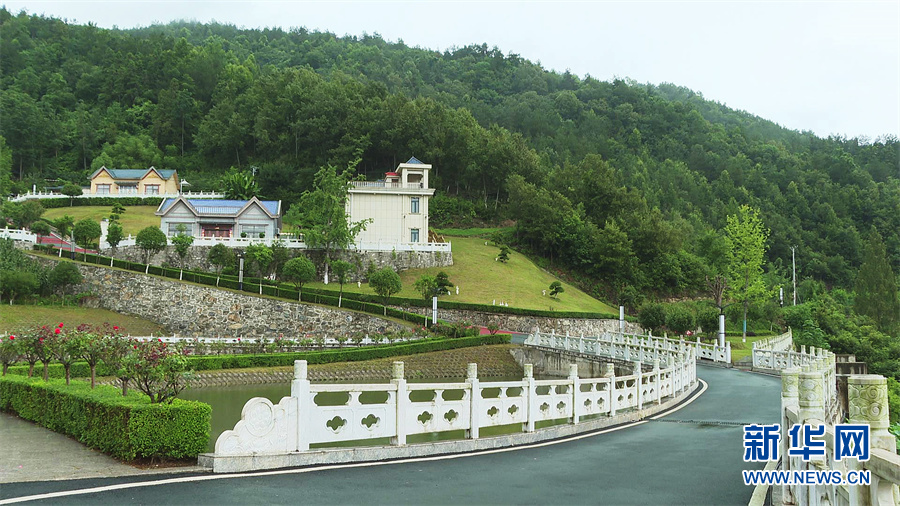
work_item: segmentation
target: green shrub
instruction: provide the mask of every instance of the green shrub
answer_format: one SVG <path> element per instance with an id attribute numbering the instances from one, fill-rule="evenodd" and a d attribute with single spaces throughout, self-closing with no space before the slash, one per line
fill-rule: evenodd
<path id="1" fill-rule="evenodd" d="M 694 314 L 689 307 L 679 304 L 670 304 L 665 308 L 666 318 L 666 327 L 677 334 L 682 335 L 688 331 L 696 329 L 696 319 Z"/>
<path id="2" fill-rule="evenodd" d="M 654 331 L 658 331 L 664 327 L 666 322 L 666 311 L 664 305 L 659 303 L 645 303 L 639 311 L 638 318 L 639 323 L 645 328 Z"/>
<path id="3" fill-rule="evenodd" d="M 150 404 L 144 395 L 134 392 L 125 397 L 115 387 L 101 386 L 92 391 L 87 383 L 74 383 L 68 386 L 61 380 L 44 381 L 34 378 L 30 379 L 16 376 L 0 377 L 0 410 L 17 414 L 21 417 L 53 430 L 73 437 L 85 444 L 117 458 L 126 460 L 155 457 L 180 459 L 193 457 L 206 450 L 210 428 L 210 405 L 177 399 L 170 404 Z"/>

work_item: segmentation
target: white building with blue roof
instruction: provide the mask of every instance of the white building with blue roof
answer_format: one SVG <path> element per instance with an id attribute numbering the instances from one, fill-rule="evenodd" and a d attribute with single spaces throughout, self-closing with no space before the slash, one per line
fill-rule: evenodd
<path id="1" fill-rule="evenodd" d="M 363 231 L 356 237 L 356 244 L 362 249 L 379 249 L 391 245 L 427 243 L 429 235 L 429 200 L 435 190 L 429 187 L 429 172 L 432 166 L 412 157 L 405 163 L 399 164 L 395 172 L 386 172 L 384 179 L 376 181 L 351 181 L 346 207 L 350 222 L 358 222 L 364 220 L 372 220 Z"/>
<path id="2" fill-rule="evenodd" d="M 179 226 L 184 226 L 187 233 L 195 237 L 224 238 L 239 237 L 273 239 L 281 230 L 281 201 L 261 201 L 255 197 L 249 200 L 195 199 L 191 199 L 181 196 L 177 198 L 166 198 L 154 213 L 161 218 L 160 228 L 169 238 L 177 234 Z"/>

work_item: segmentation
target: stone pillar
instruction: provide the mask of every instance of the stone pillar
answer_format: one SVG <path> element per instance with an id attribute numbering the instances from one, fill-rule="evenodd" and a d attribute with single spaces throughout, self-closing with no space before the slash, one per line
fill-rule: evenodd
<path id="1" fill-rule="evenodd" d="M 303 423 L 309 419 L 306 412 L 313 407 L 309 406 L 313 401 L 310 395 L 310 383 L 308 379 L 308 370 L 307 361 L 303 360 L 294 360 L 294 375 L 291 384 L 291 395 L 297 407 L 295 428 L 296 432 L 296 441 L 297 451 L 305 451 L 309 450 L 310 439 L 307 428 L 303 428 Z"/>
<path id="2" fill-rule="evenodd" d="M 537 396 L 536 392 L 535 381 L 533 374 L 533 364 L 528 363 L 523 366 L 525 376 L 523 380 L 525 384 L 526 414 L 525 432 L 535 432 L 535 421 L 537 416 L 538 408 Z"/>
<path id="3" fill-rule="evenodd" d="M 625 331 L 625 323 L 624 306 L 620 305 L 619 308 L 619 330 L 620 334 L 624 335 Z"/>
<path id="4" fill-rule="evenodd" d="M 721 347 L 724 347 L 726 342 L 725 335 L 725 316 L 723 312 L 719 317 L 718 345 Z"/>
<path id="5" fill-rule="evenodd" d="M 783 467 L 784 471 L 789 471 L 793 469 L 794 458 L 789 457 L 787 452 L 790 447 L 789 437 L 788 432 L 794 422 L 798 422 L 801 420 L 792 420 L 788 418 L 787 411 L 789 408 L 798 413 L 799 407 L 799 377 L 800 371 L 796 368 L 789 368 L 782 371 L 781 416 L 781 436 L 779 452 L 782 457 Z M 783 504 L 795 504 L 794 494 L 791 486 L 783 484 L 782 489 Z"/>
<path id="6" fill-rule="evenodd" d="M 656 404 L 661 404 L 661 382 L 660 361 L 658 358 L 653 360 L 653 376 L 655 384 L 655 398 Z"/>
<path id="7" fill-rule="evenodd" d="M 886 378 L 879 375 L 853 375 L 848 378 L 848 390 L 849 422 L 856 424 L 868 424 L 870 428 L 870 449 L 878 448 L 896 454 L 896 438 L 888 432 L 889 420 L 887 385 Z M 873 476 L 872 484 L 868 486 L 849 487 L 851 495 L 851 504 L 866 504 L 870 502 L 874 504 L 898 504 L 897 499 L 900 495 L 896 486 L 886 480 Z"/>
<path id="8" fill-rule="evenodd" d="M 401 361 L 393 361 L 393 378 L 391 383 L 396 385 L 396 436 L 392 438 L 392 444 L 397 445 L 406 445 L 406 413 L 410 402 L 405 378 L 404 363 Z"/>
<path id="9" fill-rule="evenodd" d="M 799 374 L 799 383 L 798 387 L 799 397 L 799 411 L 800 423 L 806 423 L 810 420 L 825 421 L 825 416 L 824 381 L 821 372 L 810 370 L 805 370 Z"/>
<path id="10" fill-rule="evenodd" d="M 569 373 L 568 378 L 572 386 L 572 394 L 571 398 L 572 406 L 572 417 L 571 419 L 573 424 L 577 424 L 579 421 L 579 417 L 578 413 L 580 398 L 581 398 L 577 364 L 569 364 Z"/>
<path id="11" fill-rule="evenodd" d="M 635 385 L 636 390 L 635 394 L 636 404 L 636 408 L 641 411 L 643 402 L 642 395 L 642 371 L 641 362 L 635 361 L 633 364 L 633 374 L 636 378 Z"/>
<path id="12" fill-rule="evenodd" d="M 469 363 L 467 367 L 467 378 L 466 382 L 469 384 L 470 392 L 470 423 L 469 438 L 474 439 L 479 438 L 480 408 L 481 393 L 477 373 L 477 363 Z"/>
<path id="13" fill-rule="evenodd" d="M 615 416 L 616 412 L 616 402 L 617 398 L 616 391 L 616 381 L 614 364 L 610 363 L 603 363 L 602 376 L 609 380 L 609 412 L 610 416 Z"/>

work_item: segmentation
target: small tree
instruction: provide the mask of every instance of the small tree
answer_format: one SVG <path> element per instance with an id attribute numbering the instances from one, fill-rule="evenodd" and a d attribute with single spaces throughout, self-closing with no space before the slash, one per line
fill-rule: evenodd
<path id="1" fill-rule="evenodd" d="M 271 248 L 263 244 L 251 244 L 246 249 L 246 254 L 248 259 L 255 267 L 260 279 L 260 294 L 262 294 L 262 279 L 267 273 L 273 259 L 273 253 Z"/>
<path id="2" fill-rule="evenodd" d="M 181 280 L 183 277 L 184 261 L 194 241 L 194 236 L 186 234 L 186 226 L 180 223 L 176 228 L 177 233 L 171 240 L 179 257 L 181 269 L 179 279 Z"/>
<path id="3" fill-rule="evenodd" d="M 430 276 L 426 274 L 417 279 L 414 284 L 415 289 L 418 291 L 425 300 L 429 300 L 434 296 L 438 294 L 436 280 L 434 276 Z"/>
<path id="4" fill-rule="evenodd" d="M 107 345 L 106 343 L 107 337 L 119 332 L 118 326 L 110 328 L 109 324 L 105 323 L 102 327 L 97 327 L 86 324 L 81 325 L 76 329 L 82 333 L 82 342 L 81 357 L 86 361 L 90 368 L 91 388 L 95 388 L 96 382 L 96 367 L 104 355 Z"/>
<path id="5" fill-rule="evenodd" d="M 21 271 L 5 271 L 0 273 L 0 290 L 8 295 L 10 305 L 13 305 L 16 298 L 20 296 L 33 294 L 39 289 L 39 281 L 34 273 Z"/>
<path id="6" fill-rule="evenodd" d="M 67 262 L 59 262 L 50 272 L 50 281 L 54 288 L 58 289 L 64 294 L 68 291 L 68 287 L 81 283 L 83 278 L 78 268 L 75 264 Z"/>
<path id="7" fill-rule="evenodd" d="M 666 313 L 665 308 L 662 304 L 656 303 L 645 303 L 640 309 L 638 313 L 638 320 L 642 327 L 649 330 L 656 331 L 661 329 L 665 326 L 666 320 Z"/>
<path id="8" fill-rule="evenodd" d="M 39 332 L 33 331 L 20 336 L 19 348 L 18 348 L 22 358 L 29 366 L 28 375 L 29 378 L 33 377 L 33 373 L 35 365 L 39 359 L 39 346 L 38 341 L 40 338 Z"/>
<path id="9" fill-rule="evenodd" d="M 126 359 L 133 351 L 137 346 L 137 342 L 124 336 L 119 333 L 114 333 L 104 340 L 101 355 L 101 360 L 106 366 L 120 381 L 123 396 L 127 395 L 129 382 L 132 377 L 132 372 L 126 366 Z"/>
<path id="10" fill-rule="evenodd" d="M 496 259 L 503 263 L 507 263 L 509 259 L 510 248 L 508 246 L 504 245 L 500 247 L 500 251 Z"/>
<path id="11" fill-rule="evenodd" d="M 315 267 L 311 261 L 305 256 L 301 255 L 287 261 L 283 268 L 283 274 L 284 280 L 295 285 L 299 293 L 298 300 L 302 300 L 302 288 L 303 284 L 312 281 L 315 277 Z"/>
<path id="12" fill-rule="evenodd" d="M 83 190 L 80 186 L 73 183 L 66 183 L 61 190 L 62 194 L 70 197 L 70 208 L 73 204 L 74 198 L 83 194 Z"/>
<path id="13" fill-rule="evenodd" d="M 549 295 L 553 298 L 557 298 L 559 294 L 564 292 L 564 289 L 560 281 L 555 281 L 550 284 L 549 289 Z"/>
<path id="14" fill-rule="evenodd" d="M 18 227 L 27 228 L 31 225 L 39 220 L 45 210 L 42 204 L 37 200 L 28 200 L 21 204 L 21 212 L 17 224 Z"/>
<path id="15" fill-rule="evenodd" d="M 73 259 L 74 257 L 74 242 L 71 236 L 72 230 L 75 224 L 74 218 L 69 215 L 65 215 L 59 218 L 58 218 L 52 222 L 53 226 L 56 228 L 59 235 L 70 243 L 72 254 Z"/>
<path id="16" fill-rule="evenodd" d="M 688 331 L 696 329 L 696 319 L 694 313 L 688 308 L 679 304 L 670 304 L 666 311 L 666 324 L 667 328 L 680 335 L 684 334 Z"/>
<path id="17" fill-rule="evenodd" d="M 85 218 L 80 220 L 74 225 L 72 234 L 76 243 L 83 248 L 92 248 L 97 240 L 98 241 L 102 234 L 102 230 L 100 224 L 96 221 L 89 218 Z"/>
<path id="18" fill-rule="evenodd" d="M 45 221 L 37 221 L 31 225 L 31 231 L 38 236 L 38 244 L 42 243 L 42 238 L 51 234 L 51 228 L 49 223 Z"/>
<path id="19" fill-rule="evenodd" d="M 110 221 L 107 230 L 106 242 L 108 243 L 112 250 L 113 255 L 115 255 L 119 244 L 124 238 L 124 230 L 120 223 L 117 221 Z"/>
<path id="20" fill-rule="evenodd" d="M 169 402 L 186 388 L 189 377 L 189 362 L 183 350 L 176 346 L 172 346 L 158 341 L 138 342 L 125 360 L 125 368 L 129 370 L 133 381 L 137 388 L 149 397 L 151 403 L 158 403 Z"/>
<path id="21" fill-rule="evenodd" d="M 382 297 L 385 315 L 389 298 L 394 294 L 400 292 L 402 288 L 402 283 L 399 275 L 394 270 L 389 267 L 385 267 L 374 272 L 369 279 L 369 284 L 378 295 Z"/>
<path id="22" fill-rule="evenodd" d="M 342 299 L 343 285 L 348 281 L 349 275 L 353 268 L 352 264 L 343 260 L 333 260 L 331 264 L 332 273 L 340 286 L 339 297 L 339 307 L 341 307 Z"/>
<path id="23" fill-rule="evenodd" d="M 0 342 L 0 364 L 2 364 L 2 374 L 4 377 L 7 373 L 9 366 L 19 360 L 20 355 L 19 346 L 20 340 L 14 335 L 10 335 L 2 338 Z"/>
<path id="24" fill-rule="evenodd" d="M 455 286 L 449 279 L 449 275 L 444 271 L 440 271 L 435 277 L 436 291 L 438 295 L 443 295 L 444 292 L 449 292 L 449 289 Z"/>
<path id="25" fill-rule="evenodd" d="M 224 267 L 234 263 L 234 254 L 232 250 L 221 243 L 216 243 L 209 251 L 207 255 L 207 261 L 215 267 L 217 276 L 217 288 L 219 285 L 219 281 L 221 272 Z"/>
<path id="26" fill-rule="evenodd" d="M 149 262 L 151 257 L 156 254 L 165 249 L 167 242 L 166 236 L 159 227 L 150 226 L 143 229 L 137 234 L 136 241 L 136 245 L 142 250 L 144 254 L 143 258 L 146 265 L 145 274 L 149 269 Z"/>
<path id="27" fill-rule="evenodd" d="M 64 331 L 57 329 L 61 332 L 57 334 L 52 342 L 52 349 L 53 357 L 64 367 L 66 384 L 70 384 L 70 374 L 72 363 L 81 357 L 83 351 L 85 338 L 84 333 L 74 330 L 68 330 Z"/>
<path id="28" fill-rule="evenodd" d="M 119 217 L 126 212 L 126 208 L 119 202 L 115 202 L 112 207 L 110 219 L 112 222 L 113 220 L 118 221 Z"/>

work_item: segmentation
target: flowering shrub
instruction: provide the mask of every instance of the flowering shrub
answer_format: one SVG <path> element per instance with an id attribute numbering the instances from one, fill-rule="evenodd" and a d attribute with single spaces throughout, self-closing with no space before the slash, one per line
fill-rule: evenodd
<path id="1" fill-rule="evenodd" d="M 22 341 L 17 339 L 16 335 L 10 335 L 4 337 L 0 343 L 0 363 L 2 363 L 2 374 L 4 377 L 7 373 L 9 366 L 19 360 L 20 353 L 19 348 L 19 343 Z"/>
<path id="2" fill-rule="evenodd" d="M 170 346 L 160 341 L 136 342 L 133 347 L 133 351 L 124 358 L 123 365 L 137 388 L 149 397 L 151 403 L 169 402 L 186 387 L 190 375 L 186 351 L 183 346 L 177 345 Z"/>

